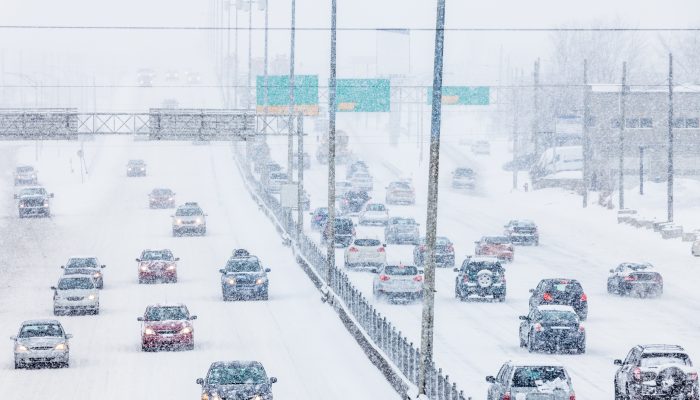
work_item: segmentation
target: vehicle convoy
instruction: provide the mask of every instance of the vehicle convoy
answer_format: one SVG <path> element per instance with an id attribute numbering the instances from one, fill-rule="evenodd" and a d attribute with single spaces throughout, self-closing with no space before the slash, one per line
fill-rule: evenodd
<path id="1" fill-rule="evenodd" d="M 450 239 L 446 237 L 437 236 L 435 244 L 435 263 L 436 267 L 454 267 L 455 263 L 455 255 L 454 246 Z M 414 264 L 420 267 L 425 266 L 427 247 L 425 237 L 422 237 L 414 247 L 413 254 Z"/>
<path id="2" fill-rule="evenodd" d="M 475 256 L 492 256 L 504 261 L 512 262 L 514 259 L 514 248 L 509 236 L 483 236 L 480 240 L 475 242 Z"/>
<path id="3" fill-rule="evenodd" d="M 92 275 L 69 275 L 60 278 L 57 285 L 50 288 L 54 291 L 53 302 L 54 315 L 59 315 L 67 313 L 72 313 L 85 314 L 90 313 L 94 315 L 99 314 L 99 292 Z"/>
<path id="4" fill-rule="evenodd" d="M 345 193 L 345 195 L 339 198 L 339 206 L 341 213 L 346 214 L 355 214 L 359 213 L 363 209 L 365 205 L 370 199 L 370 197 L 367 192 L 363 191 L 358 191 L 352 190 Z"/>
<path id="5" fill-rule="evenodd" d="M 19 218 L 22 218 L 32 216 L 41 216 L 50 217 L 51 215 L 49 199 L 54 197 L 54 193 L 48 193 L 44 187 L 29 187 L 21 190 L 19 194 L 15 194 L 14 198 L 18 200 L 18 210 Z"/>
<path id="6" fill-rule="evenodd" d="M 519 400 L 523 399 L 564 400 L 577 400 L 570 376 L 563 365 L 550 363 L 524 362 L 507 361 L 500 369 L 496 376 L 487 376 L 486 380 L 489 384 L 487 395 L 487 400 Z"/>
<path id="7" fill-rule="evenodd" d="M 638 345 L 632 348 L 624 360 L 616 359 L 614 364 L 619 366 L 614 378 L 615 400 L 656 400 L 677 399 L 698 400 L 700 396 L 700 389 L 698 385 L 698 372 L 684 348 L 678 345 L 656 344 Z"/>
<path id="8" fill-rule="evenodd" d="M 87 256 L 81 257 L 73 256 L 75 257 L 70 257 L 65 265 L 60 267 L 63 269 L 64 276 L 77 275 L 91 275 L 98 289 L 103 289 L 104 285 L 104 279 L 102 269 L 106 268 L 106 265 L 100 264 L 98 259 L 93 256 Z"/>
<path id="9" fill-rule="evenodd" d="M 241 254 L 237 256 L 234 254 L 227 262 L 224 268 L 220 269 L 222 296 L 224 301 L 238 299 L 245 300 L 249 299 L 268 300 L 269 296 L 269 282 L 268 273 L 272 270 L 263 267 L 257 257 L 248 255 Z"/>
<path id="10" fill-rule="evenodd" d="M 489 257 L 469 257 L 463 261 L 461 268 L 455 268 L 453 271 L 458 273 L 455 279 L 455 294 L 456 298 L 463 301 L 473 299 L 492 299 L 501 302 L 505 301 L 507 288 L 505 274 L 505 270 L 501 265 L 499 260 Z"/>
<path id="11" fill-rule="evenodd" d="M 387 265 L 377 268 L 373 268 L 375 275 L 373 279 L 373 295 L 378 298 L 385 296 L 390 300 L 404 299 L 405 300 L 414 300 L 421 299 L 423 295 L 423 271 L 415 266 L 398 264 L 400 265 Z"/>
<path id="12" fill-rule="evenodd" d="M 191 321 L 196 319 L 197 315 L 190 315 L 189 311 L 185 305 L 179 304 L 173 305 L 148 305 L 143 316 L 136 319 L 142 323 L 141 338 L 142 351 L 155 351 L 165 349 L 181 349 L 190 350 L 194 349 L 194 328 Z"/>
<path id="13" fill-rule="evenodd" d="M 167 249 L 160 249 L 154 250 L 146 248 L 136 260 L 138 267 L 138 280 L 139 284 L 146 283 L 164 282 L 171 283 L 176 283 L 178 278 L 177 269 L 177 263 L 180 259 L 174 256 L 171 250 Z"/>
<path id="14" fill-rule="evenodd" d="M 186 202 L 185 204 L 178 207 L 174 215 L 172 215 L 172 232 L 173 236 L 180 236 L 183 234 L 190 234 L 204 236 L 206 233 L 206 215 L 200 207 L 197 202 Z"/>
<path id="15" fill-rule="evenodd" d="M 384 204 L 378 203 L 368 203 L 358 217 L 358 221 L 360 225 L 381 225 L 385 226 L 388 222 L 389 216 L 388 210 Z"/>
<path id="16" fill-rule="evenodd" d="M 29 320 L 22 323 L 16 336 L 12 336 L 11 339 L 14 343 L 14 368 L 17 369 L 41 365 L 61 367 L 68 367 L 70 358 L 70 347 L 68 342 L 72 335 L 65 332 L 60 322 L 56 320 Z"/>
<path id="17" fill-rule="evenodd" d="M 580 283 L 576 280 L 563 278 L 554 278 L 552 279 L 542 279 L 535 289 L 530 289 L 531 296 L 529 300 L 529 308 L 531 310 L 541 305 L 567 305 L 573 307 L 580 319 L 586 320 L 588 312 L 588 306 L 587 297 Z"/>
<path id="18" fill-rule="evenodd" d="M 274 377 L 268 377 L 263 365 L 257 361 L 219 361 L 211 364 L 205 378 L 197 378 L 196 383 L 202 387 L 201 400 L 269 400 L 273 400 L 272 385 L 278 380 Z"/>
<path id="19" fill-rule="evenodd" d="M 510 220 L 504 227 L 504 235 L 507 236 L 511 243 L 515 245 L 524 244 L 532 244 L 538 247 L 539 243 L 539 234 L 537 226 L 532 220 Z"/>
<path id="20" fill-rule="evenodd" d="M 175 194 L 171 189 L 165 188 L 155 188 L 148 194 L 149 200 L 149 206 L 151 209 L 156 208 L 171 208 L 175 207 Z"/>
<path id="21" fill-rule="evenodd" d="M 386 264 L 386 244 L 381 243 L 378 239 L 366 238 L 357 238 L 353 240 L 351 245 L 345 249 L 344 258 L 344 264 L 346 268 L 369 267 L 380 267 Z"/>
<path id="22" fill-rule="evenodd" d="M 655 296 L 660 296 L 663 292 L 663 280 L 661 274 L 655 270 L 651 264 L 647 263 L 622 263 L 615 268 L 610 270 L 610 276 L 608 277 L 607 284 L 608 293 L 628 296 L 635 295 L 640 297 Z"/>
<path id="23" fill-rule="evenodd" d="M 457 189 L 467 189 L 471 190 L 475 189 L 476 185 L 475 173 L 471 168 L 461 167 L 455 169 L 452 173 L 452 177 L 451 184 L 452 188 Z"/>
<path id="24" fill-rule="evenodd" d="M 334 242 L 337 247 L 345 247 L 349 246 L 356 233 L 353 221 L 351 218 L 343 217 L 335 218 L 334 229 Z M 329 223 L 326 221 L 321 237 L 323 243 L 326 243 L 331 240 L 330 229 Z"/>
<path id="25" fill-rule="evenodd" d="M 574 309 L 570 306 L 550 305 L 541 305 L 530 310 L 528 315 L 519 317 L 521 321 L 519 331 L 520 347 L 527 347 L 529 352 L 540 351 L 546 351 L 553 352 L 563 350 L 572 350 L 580 354 L 586 351 L 586 334 L 585 329 Z"/>
<path id="26" fill-rule="evenodd" d="M 144 160 L 138 159 L 128 160 L 127 167 L 127 177 L 142 177 L 147 175 L 146 164 Z"/>
<path id="27" fill-rule="evenodd" d="M 35 167 L 28 165 L 20 165 L 15 168 L 14 177 L 14 185 L 38 185 L 37 172 L 39 172 L 33 168 Z"/>
<path id="28" fill-rule="evenodd" d="M 384 230 L 385 243 L 389 244 L 401 244 L 403 243 L 416 245 L 420 238 L 419 225 L 413 218 L 397 217 L 390 217 Z"/>
<path id="29" fill-rule="evenodd" d="M 336 163 L 341 164 L 348 162 L 352 156 L 349 146 L 349 136 L 344 130 L 336 130 L 335 135 L 335 157 Z M 319 163 L 323 164 L 327 164 L 328 160 L 328 147 L 329 141 L 328 134 L 326 133 L 321 135 L 319 144 L 317 148 L 316 157 Z"/>
<path id="30" fill-rule="evenodd" d="M 386 204 L 404 204 L 411 205 L 415 204 L 415 190 L 410 182 L 404 181 L 396 181 L 390 183 L 386 188 L 386 198 L 385 200 Z"/>

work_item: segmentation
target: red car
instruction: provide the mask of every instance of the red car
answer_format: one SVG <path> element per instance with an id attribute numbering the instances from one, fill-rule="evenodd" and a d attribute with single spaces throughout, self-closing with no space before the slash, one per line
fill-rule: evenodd
<path id="1" fill-rule="evenodd" d="M 142 333 L 142 351 L 155 351 L 163 349 L 181 349 L 192 350 L 194 347 L 194 330 L 191 321 L 197 319 L 196 315 L 190 315 L 186 306 L 182 305 L 152 305 L 147 307 L 143 317 L 138 317 L 137 320 L 143 322 Z"/>
<path id="2" fill-rule="evenodd" d="M 480 240 L 475 242 L 475 256 L 492 256 L 504 261 L 512 262 L 514 258 L 514 248 L 510 238 L 503 236 L 483 236 Z"/>
<path id="3" fill-rule="evenodd" d="M 138 275 L 139 283 L 143 283 L 160 281 L 172 283 L 177 282 L 177 262 L 179 258 L 174 257 L 172 253 L 169 249 L 155 250 L 145 249 L 136 261 L 138 264 Z"/>

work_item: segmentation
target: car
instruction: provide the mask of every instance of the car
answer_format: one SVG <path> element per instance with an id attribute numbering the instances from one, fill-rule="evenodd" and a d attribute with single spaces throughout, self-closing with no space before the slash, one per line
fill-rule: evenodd
<path id="1" fill-rule="evenodd" d="M 435 263 L 436 267 L 455 267 L 455 256 L 454 245 L 448 237 L 438 236 L 435 243 Z M 414 247 L 413 254 L 414 264 L 420 266 L 424 266 L 426 261 L 426 256 L 427 246 L 425 237 L 421 237 L 418 242 Z"/>
<path id="2" fill-rule="evenodd" d="M 698 386 L 698 371 L 693 365 L 690 357 L 683 347 L 677 345 L 663 344 L 647 344 L 634 346 L 624 360 L 616 359 L 613 363 L 619 367 L 614 376 L 614 391 L 616 400 L 643 400 L 680 399 L 697 400 L 700 396 L 700 390 Z"/>
<path id="3" fill-rule="evenodd" d="M 268 274 L 271 270 L 262 266 L 258 258 L 254 256 L 234 256 L 228 260 L 224 268 L 220 269 L 222 296 L 224 301 L 228 301 L 234 299 L 251 299 L 268 300 L 269 296 L 269 283 Z"/>
<path id="4" fill-rule="evenodd" d="M 133 159 L 128 161 L 127 166 L 127 177 L 142 177 L 147 175 L 146 164 L 144 160 L 137 159 Z"/>
<path id="5" fill-rule="evenodd" d="M 691 247 L 691 254 L 696 257 L 700 257 L 700 239 L 698 239 L 694 241 Z"/>
<path id="6" fill-rule="evenodd" d="M 533 309 L 540 305 L 567 305 L 573 307 L 581 320 L 586 320 L 588 312 L 588 306 L 587 297 L 581 285 L 577 280 L 565 278 L 552 278 L 550 279 L 542 279 L 535 289 L 530 289 L 529 309 Z"/>
<path id="7" fill-rule="evenodd" d="M 311 166 L 310 161 L 311 157 L 308 152 L 304 152 L 302 158 L 303 156 L 303 168 L 306 169 L 310 169 Z M 292 157 L 292 167 L 294 170 L 298 169 L 298 156 L 295 152 L 293 159 Z"/>
<path id="8" fill-rule="evenodd" d="M 471 168 L 461 167 L 455 169 L 452 173 L 451 185 L 453 189 L 467 189 L 471 190 L 475 189 L 476 185 L 475 173 Z"/>
<path id="9" fill-rule="evenodd" d="M 142 68 L 137 71 L 137 82 L 139 86 L 144 87 L 148 87 L 152 86 L 153 79 L 155 79 L 156 74 L 152 69 L 146 68 Z"/>
<path id="10" fill-rule="evenodd" d="M 81 314 L 85 314 L 90 313 L 94 315 L 99 314 L 99 291 L 93 278 L 92 275 L 68 275 L 60 278 L 56 286 L 50 287 L 54 291 L 53 302 L 53 311 L 54 315 L 58 315 L 75 312 Z"/>
<path id="11" fill-rule="evenodd" d="M 607 282 L 607 289 L 609 294 L 628 295 L 637 295 L 641 297 L 651 296 L 660 296 L 663 292 L 663 280 L 661 274 L 654 269 L 653 265 L 646 263 L 621 263 L 615 269 L 611 269 Z"/>
<path id="12" fill-rule="evenodd" d="M 360 172 L 364 173 L 368 173 L 369 172 L 369 168 L 367 164 L 363 161 L 361 159 L 350 164 L 346 167 L 346 179 L 350 180 L 356 173 Z"/>
<path id="13" fill-rule="evenodd" d="M 173 236 L 180 236 L 183 234 L 193 234 L 203 236 L 206 234 L 206 216 L 207 216 L 197 202 L 187 202 L 183 205 L 179 206 L 176 210 L 175 214 L 171 216 L 172 220 L 172 232 Z"/>
<path id="14" fill-rule="evenodd" d="M 335 246 L 341 247 L 345 247 L 349 246 L 356 233 L 353 221 L 351 218 L 345 217 L 336 217 L 334 225 L 334 237 L 333 239 Z M 323 243 L 328 243 L 331 239 L 329 222 L 327 221 L 322 232 L 322 236 L 321 238 Z"/>
<path id="15" fill-rule="evenodd" d="M 177 71 L 173 70 L 167 70 L 164 77 L 167 82 L 175 82 L 179 81 L 179 74 Z"/>
<path id="16" fill-rule="evenodd" d="M 392 217 L 388 219 L 384 232 L 385 242 L 388 244 L 400 244 L 404 243 L 411 244 L 417 244 L 420 238 L 419 225 L 413 218 L 401 217 Z"/>
<path id="17" fill-rule="evenodd" d="M 353 240 L 351 245 L 345 249 L 344 256 L 344 264 L 346 268 L 367 267 L 378 267 L 386 264 L 386 244 L 383 244 L 380 240 L 371 238 L 357 238 Z"/>
<path id="18" fill-rule="evenodd" d="M 366 191 L 358 191 L 352 190 L 345 193 L 344 196 L 338 198 L 339 200 L 339 208 L 342 214 L 356 214 L 360 212 L 364 207 L 366 203 L 370 200 L 370 197 Z"/>
<path id="19" fill-rule="evenodd" d="M 528 361 L 521 362 L 515 361 L 508 361 L 502 365 L 496 376 L 487 376 L 486 380 L 489 384 L 487 395 L 487 400 L 509 400 L 532 399 L 575 400 L 576 398 L 570 376 L 563 365 L 549 362 L 543 363 Z"/>
<path id="20" fill-rule="evenodd" d="M 504 261 L 512 262 L 514 259 L 514 247 L 508 236 L 483 236 L 479 241 L 475 241 L 475 255 L 480 256 L 492 256 Z"/>
<path id="21" fill-rule="evenodd" d="M 177 349 L 194 350 L 194 328 L 191 321 L 196 319 L 197 315 L 190 315 L 188 308 L 184 305 L 180 304 L 172 305 L 151 305 L 147 306 L 143 316 L 136 319 L 142 323 L 141 338 L 141 343 L 142 351 L 155 351 L 165 349 Z"/>
<path id="22" fill-rule="evenodd" d="M 343 197 L 348 192 L 352 190 L 352 185 L 350 182 L 346 181 L 336 181 L 335 185 L 336 191 L 336 197 L 339 198 Z"/>
<path id="23" fill-rule="evenodd" d="M 72 334 L 67 334 L 59 321 L 55 320 L 41 319 L 43 320 L 29 320 L 22 322 L 17 335 L 10 338 L 14 343 L 14 368 L 17 369 L 39 365 L 45 365 L 61 367 L 68 367 L 70 358 L 70 348 L 69 341 L 72 337 Z"/>
<path id="24" fill-rule="evenodd" d="M 311 217 L 310 225 L 311 223 L 311 228 L 315 230 L 319 230 L 323 228 L 328 218 L 328 207 L 318 207 L 314 211 L 309 213 Z"/>
<path id="25" fill-rule="evenodd" d="M 504 227 L 504 235 L 507 236 L 514 245 L 521 244 L 532 244 L 538 247 L 539 243 L 539 235 L 537 226 L 532 220 L 519 220 L 510 220 Z"/>
<path id="26" fill-rule="evenodd" d="M 201 386 L 201 399 L 216 400 L 232 399 L 273 400 L 272 385 L 278 380 L 274 377 L 268 377 L 263 365 L 257 361 L 218 361 L 211 364 L 205 378 L 197 378 L 196 383 Z"/>
<path id="27" fill-rule="evenodd" d="M 460 268 L 453 269 L 457 274 L 455 281 L 455 294 L 456 298 L 463 301 L 473 299 L 484 299 L 489 298 L 501 302 L 505 301 L 507 288 L 505 274 L 505 270 L 498 259 L 490 257 L 468 257 L 463 262 Z"/>
<path id="28" fill-rule="evenodd" d="M 200 73 L 192 71 L 186 71 L 185 74 L 185 78 L 187 83 L 190 84 L 197 84 L 201 83 L 201 77 Z"/>
<path id="29" fill-rule="evenodd" d="M 69 258 L 66 264 L 62 266 L 64 276 L 77 275 L 91 275 L 93 278 L 98 289 L 103 289 L 104 285 L 104 279 L 102 269 L 106 268 L 106 265 L 100 263 L 96 256 L 74 256 Z"/>
<path id="30" fill-rule="evenodd" d="M 358 221 L 360 225 L 380 225 L 384 226 L 388 223 L 389 215 L 388 210 L 384 204 L 378 203 L 368 203 L 363 211 L 359 214 Z"/>
<path id="31" fill-rule="evenodd" d="M 570 306 L 554 305 L 541 305 L 530 310 L 528 316 L 520 316 L 519 337 L 520 347 L 526 347 L 529 352 L 544 351 L 572 350 L 579 354 L 585 353 L 586 347 L 586 331 L 574 309 Z"/>
<path id="32" fill-rule="evenodd" d="M 371 175 L 367 172 L 358 171 L 352 175 L 352 176 L 349 180 L 351 184 L 354 191 L 361 191 L 368 192 L 373 190 L 373 179 Z"/>
<path id="33" fill-rule="evenodd" d="M 171 250 L 167 249 L 145 249 L 136 260 L 138 267 L 138 284 L 159 282 L 176 283 L 178 278 L 177 269 L 177 263 L 180 259 L 174 256 Z"/>
<path id="34" fill-rule="evenodd" d="M 149 200 L 149 208 L 153 209 L 156 208 L 171 208 L 175 207 L 175 193 L 171 189 L 165 188 L 155 188 L 148 194 Z"/>
<path id="35" fill-rule="evenodd" d="M 287 173 L 280 171 L 275 172 L 271 172 L 267 175 L 267 179 L 264 180 L 264 184 L 267 192 L 273 194 L 280 193 L 282 185 L 283 185 L 289 182 Z"/>
<path id="36" fill-rule="evenodd" d="M 391 300 L 403 299 L 410 300 L 422 299 L 423 295 L 423 271 L 413 265 L 394 264 L 372 269 L 375 274 L 373 281 L 373 293 L 376 298 L 385 296 Z"/>
<path id="37" fill-rule="evenodd" d="M 412 185 L 408 182 L 404 181 L 396 181 L 390 183 L 386 188 L 386 197 L 385 202 L 388 204 L 404 204 L 411 205 L 415 204 L 415 190 Z"/>
<path id="38" fill-rule="evenodd" d="M 18 212 L 19 218 L 23 218 L 31 216 L 39 216 L 50 217 L 51 215 L 49 199 L 54 197 L 54 194 L 47 192 L 45 188 L 37 186 L 22 189 L 19 194 L 15 194 L 14 198 L 18 200 Z"/>
<path id="39" fill-rule="evenodd" d="M 488 141 L 482 140 L 478 140 L 472 144 L 471 149 L 472 153 L 477 154 L 482 154 L 486 155 L 490 154 L 490 144 Z"/>
<path id="40" fill-rule="evenodd" d="M 33 168 L 35 167 L 28 165 L 20 165 L 15 168 L 14 177 L 14 186 L 27 184 L 32 185 L 38 185 L 37 172 L 39 172 Z"/>
<path id="41" fill-rule="evenodd" d="M 249 257 L 250 255 L 249 251 L 245 249 L 241 248 L 233 249 L 231 257 L 233 258 L 242 257 Z"/>

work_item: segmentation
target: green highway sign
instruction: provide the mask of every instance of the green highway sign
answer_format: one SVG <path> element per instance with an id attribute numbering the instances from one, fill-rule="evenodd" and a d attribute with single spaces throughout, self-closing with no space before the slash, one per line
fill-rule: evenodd
<path id="1" fill-rule="evenodd" d="M 256 107 L 258 112 L 264 112 L 267 108 L 267 113 L 272 114 L 290 114 L 289 106 L 290 98 L 289 94 L 290 80 L 288 75 L 268 75 L 267 80 L 267 104 L 265 104 L 265 76 L 257 76 L 256 83 Z M 294 112 L 302 112 L 306 115 L 317 115 L 319 111 L 318 86 L 318 75 L 295 75 L 294 80 Z"/>
<path id="2" fill-rule="evenodd" d="M 337 100 L 337 110 L 343 112 L 390 112 L 390 79 L 338 79 L 336 92 Z"/>
<path id="3" fill-rule="evenodd" d="M 490 87 L 484 86 L 476 87 L 454 86 L 442 86 L 442 104 L 447 105 L 490 105 Z M 427 101 L 430 105 L 432 102 L 432 87 L 428 91 Z"/>

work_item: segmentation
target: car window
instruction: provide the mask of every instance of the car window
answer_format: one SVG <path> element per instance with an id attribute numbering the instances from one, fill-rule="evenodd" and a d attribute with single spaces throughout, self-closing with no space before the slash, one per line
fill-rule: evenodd
<path id="1" fill-rule="evenodd" d="M 450 240 L 448 238 L 444 237 L 437 237 L 436 240 L 436 245 L 447 245 L 451 244 Z"/>
<path id="2" fill-rule="evenodd" d="M 500 369 L 496 377 L 496 380 L 500 382 L 504 382 L 506 378 L 507 365 L 505 363 Z"/>
<path id="3" fill-rule="evenodd" d="M 624 364 L 628 364 L 632 362 L 634 359 L 634 350 L 636 349 L 631 349 L 633 350 L 630 350 L 624 360 Z"/>
<path id="4" fill-rule="evenodd" d="M 46 194 L 46 190 L 43 188 L 25 188 L 20 191 L 20 197 L 23 196 L 36 196 L 40 195 L 42 196 Z"/>
<path id="5" fill-rule="evenodd" d="M 366 210 L 369 211 L 385 211 L 386 209 L 384 205 L 382 204 L 368 204 Z"/>
<path id="6" fill-rule="evenodd" d="M 549 291 L 564 293 L 568 293 L 572 294 L 579 293 L 583 291 L 580 283 L 568 280 L 554 280 L 556 281 L 550 281 L 547 285 L 545 290 Z"/>
<path id="7" fill-rule="evenodd" d="M 512 241 L 507 237 L 503 236 L 493 236 L 489 237 L 484 237 L 484 241 L 488 244 L 508 244 Z"/>
<path id="8" fill-rule="evenodd" d="M 483 270 L 489 270 L 496 273 L 501 273 L 503 270 L 502 266 L 498 263 L 491 262 L 487 261 L 482 261 L 474 262 L 469 260 L 465 260 L 461 269 L 465 272 L 471 273 L 476 272 Z"/>
<path id="9" fill-rule="evenodd" d="M 178 216 L 190 216 L 203 215 L 203 212 L 200 208 L 196 207 L 181 207 L 183 208 L 178 208 L 175 215 Z"/>
<path id="10" fill-rule="evenodd" d="M 166 307 L 149 307 L 145 314 L 145 320 L 150 321 L 182 320 L 188 319 L 189 315 L 188 310 L 184 307 L 178 306 Z"/>
<path id="11" fill-rule="evenodd" d="M 418 271 L 417 267 L 413 266 L 386 266 L 384 269 L 384 273 L 388 275 L 400 275 L 406 276 L 413 275 L 417 275 Z"/>
<path id="12" fill-rule="evenodd" d="M 152 191 L 153 195 L 164 196 L 170 195 L 172 194 L 172 190 L 168 189 L 155 189 Z"/>
<path id="13" fill-rule="evenodd" d="M 540 321 L 551 323 L 573 323 L 577 321 L 577 316 L 574 312 L 564 311 L 558 311 L 548 310 L 540 312 Z"/>
<path id="14" fill-rule="evenodd" d="M 215 367 L 210 370 L 207 377 L 207 383 L 213 385 L 229 385 L 252 384 L 262 384 L 267 382 L 267 377 L 264 370 L 261 366 L 253 365 L 248 366 L 225 366 Z"/>
<path id="15" fill-rule="evenodd" d="M 653 367 L 670 364 L 679 365 L 691 366 L 689 357 L 685 354 L 681 353 L 643 353 L 640 362 L 640 367 Z"/>
<path id="16" fill-rule="evenodd" d="M 529 366 L 527 367 L 516 367 L 513 375 L 512 384 L 513 387 L 536 387 L 540 386 L 544 383 L 553 381 L 557 379 L 563 380 L 567 380 L 565 372 L 562 367 L 544 366 Z"/>
<path id="17" fill-rule="evenodd" d="M 414 219 L 404 218 L 398 218 L 393 220 L 394 223 L 400 225 L 415 225 L 416 223 Z"/>
<path id="18" fill-rule="evenodd" d="M 354 241 L 354 245 L 360 246 L 375 247 L 380 245 L 381 243 L 379 240 L 375 239 L 358 239 Z"/>
<path id="19" fill-rule="evenodd" d="M 58 285 L 58 289 L 61 290 L 86 289 L 94 289 L 94 283 L 92 278 L 86 277 L 81 277 L 79 278 L 65 278 L 60 280 Z"/>
<path id="20" fill-rule="evenodd" d="M 227 272 L 257 272 L 262 270 L 262 267 L 257 259 L 229 259 L 225 268 Z"/>
<path id="21" fill-rule="evenodd" d="M 282 173 L 276 172 L 270 174 L 270 179 L 286 180 L 287 179 L 287 175 L 286 173 Z"/>
<path id="22" fill-rule="evenodd" d="M 31 324 L 22 326 L 21 330 L 18 336 L 21 338 L 44 337 L 59 337 L 64 336 L 63 331 L 60 325 L 54 324 Z"/>
<path id="23" fill-rule="evenodd" d="M 67 261 L 66 268 L 98 268 L 98 262 L 96 258 L 72 258 Z"/>
<path id="24" fill-rule="evenodd" d="M 169 261 L 173 261 L 173 256 L 171 251 L 167 250 L 147 250 L 142 253 L 141 260 L 148 261 L 160 260 Z"/>
<path id="25" fill-rule="evenodd" d="M 33 167 L 18 167 L 17 166 L 16 171 L 21 173 L 32 172 L 34 170 Z"/>
<path id="26" fill-rule="evenodd" d="M 470 177 L 474 175 L 473 170 L 466 168 L 460 168 L 455 170 L 455 176 L 460 177 Z"/>
<path id="27" fill-rule="evenodd" d="M 336 219 L 335 222 L 334 227 L 336 232 L 339 233 L 347 233 L 351 231 L 352 231 L 354 225 L 351 219 Z"/>
<path id="28" fill-rule="evenodd" d="M 410 185 L 406 183 L 400 182 L 395 182 L 390 185 L 390 189 L 397 190 L 410 190 L 412 189 Z"/>

